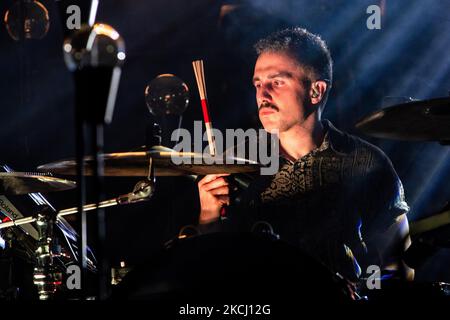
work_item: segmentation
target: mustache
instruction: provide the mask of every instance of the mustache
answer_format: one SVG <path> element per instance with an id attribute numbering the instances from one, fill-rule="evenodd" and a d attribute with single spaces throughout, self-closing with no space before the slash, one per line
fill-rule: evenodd
<path id="1" fill-rule="evenodd" d="M 258 111 L 259 112 L 264 108 L 275 109 L 273 110 L 279 111 L 279 108 L 275 105 L 268 102 L 264 102 L 259 106 Z"/>

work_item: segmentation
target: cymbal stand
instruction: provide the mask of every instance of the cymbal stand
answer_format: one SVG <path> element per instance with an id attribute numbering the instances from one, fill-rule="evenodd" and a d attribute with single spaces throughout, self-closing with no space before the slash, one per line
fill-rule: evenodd
<path id="1" fill-rule="evenodd" d="M 37 213 L 35 218 L 37 227 L 39 234 L 38 245 L 35 252 L 35 266 L 33 274 L 33 282 L 37 287 L 40 300 L 52 300 L 54 297 L 56 292 L 62 283 L 62 273 L 54 266 L 53 261 L 54 254 L 53 249 L 53 230 L 56 219 L 56 212 L 47 207 Z"/>
<path id="2" fill-rule="evenodd" d="M 0 261 L 1 264 L 7 266 L 7 275 L 5 275 L 7 279 L 6 283 L 2 283 L 2 288 L 0 291 L 0 301 L 10 300 L 10 301 L 18 299 L 19 293 L 19 288 L 14 282 L 14 255 L 16 236 L 11 228 L 6 230 L 2 236 L 5 241 L 5 249 L 1 252 Z"/>

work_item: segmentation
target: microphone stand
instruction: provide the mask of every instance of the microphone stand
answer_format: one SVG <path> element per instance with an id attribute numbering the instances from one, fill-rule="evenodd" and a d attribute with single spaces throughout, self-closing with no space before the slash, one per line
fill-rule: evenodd
<path id="1" fill-rule="evenodd" d="M 87 218 L 83 208 L 85 203 L 86 195 L 86 182 L 84 177 L 86 149 L 94 156 L 92 171 L 93 175 L 93 188 L 92 193 L 95 203 L 100 204 L 104 198 L 103 130 L 105 123 L 111 122 L 121 71 L 120 67 L 125 58 L 124 42 L 118 33 L 111 27 L 105 24 L 95 24 L 91 26 L 85 25 L 64 43 L 65 58 L 67 66 L 73 73 L 75 82 L 76 134 L 77 148 L 76 152 L 78 192 L 78 210 L 81 214 L 81 234 L 79 246 L 79 261 L 82 272 L 82 288 L 86 288 L 87 254 Z M 109 263 L 105 253 L 106 243 L 106 222 L 104 210 L 99 205 L 95 207 L 97 218 L 93 223 L 93 228 L 96 232 L 95 239 L 99 264 L 98 268 L 98 296 L 100 300 L 105 300 L 109 295 Z"/>

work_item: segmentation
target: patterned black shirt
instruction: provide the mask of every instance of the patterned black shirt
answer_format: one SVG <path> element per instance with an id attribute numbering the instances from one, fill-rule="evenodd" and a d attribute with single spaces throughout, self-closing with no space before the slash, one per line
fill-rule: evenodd
<path id="1" fill-rule="evenodd" d="M 376 235 L 384 232 L 395 222 L 397 217 L 409 210 L 404 198 L 403 187 L 389 159 L 380 149 L 359 138 L 339 131 L 328 121 L 324 119 L 325 136 L 322 145 L 296 161 L 290 161 L 280 156 L 280 169 L 274 176 L 260 176 L 252 182 L 243 196 L 237 210 L 231 211 L 228 223 L 250 227 L 260 220 L 268 222 L 281 239 L 299 247 L 333 270 L 350 279 L 357 279 L 370 264 L 383 265 L 383 253 L 377 250 L 377 243 L 373 241 Z"/>

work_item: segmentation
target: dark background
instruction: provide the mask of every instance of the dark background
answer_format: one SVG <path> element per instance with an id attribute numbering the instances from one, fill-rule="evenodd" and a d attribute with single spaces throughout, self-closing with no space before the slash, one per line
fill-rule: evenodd
<path id="1" fill-rule="evenodd" d="M 259 126 L 251 80 L 255 56 L 251 47 L 256 39 L 282 27 L 299 25 L 321 35 L 329 45 L 334 61 L 334 83 L 324 116 L 329 119 L 339 128 L 362 137 L 382 148 L 391 159 L 404 185 L 407 199 L 411 208 L 409 219 L 413 221 L 437 212 L 449 199 L 450 161 L 449 148 L 434 142 L 425 143 L 393 141 L 370 138 L 355 130 L 354 125 L 360 118 L 389 104 L 385 97 L 410 97 L 421 99 L 448 96 L 450 89 L 450 24 L 448 0 L 386 0 L 356 1 L 340 0 L 296 1 L 250 0 L 246 1 L 174 0 L 110 0 L 100 2 L 97 20 L 112 25 L 125 39 L 127 57 L 123 70 L 113 120 L 105 129 L 105 152 L 129 151 L 145 143 L 145 129 L 154 120 L 145 106 L 144 89 L 149 81 L 161 73 L 172 73 L 184 80 L 190 89 L 191 102 L 183 117 L 183 127 L 191 129 L 194 121 L 202 118 L 191 60 L 204 58 L 208 93 L 214 124 L 218 129 Z M 67 18 L 57 7 L 69 4 L 87 4 L 83 1 L 60 2 L 41 0 L 49 12 L 51 23 L 49 32 L 44 39 L 15 42 L 9 36 L 3 23 L 0 28 L 0 106 L 2 123 L 0 127 L 1 161 L 20 171 L 33 171 L 38 165 L 74 156 L 74 82 L 63 61 L 62 41 L 67 31 L 61 21 Z M 135 263 L 176 235 L 182 225 L 195 222 L 198 206 L 198 197 L 195 183 L 185 178 L 159 178 L 155 197 L 147 203 L 107 209 L 109 254 L 114 264 L 123 259 Z M 417 272 L 418 279 L 450 281 L 449 266 L 450 254 L 448 249 L 442 249 Z M 130 192 L 138 178 L 106 178 L 107 198 Z M 366 7 L 375 3 L 382 7 L 382 30 L 368 30 L 366 26 Z M 76 192 L 69 191 L 46 196 L 59 209 L 76 206 Z M 13 0 L 2 0 L 0 4 L 1 16 L 11 5 Z M 223 5 L 237 6 L 230 14 L 223 15 Z"/>

